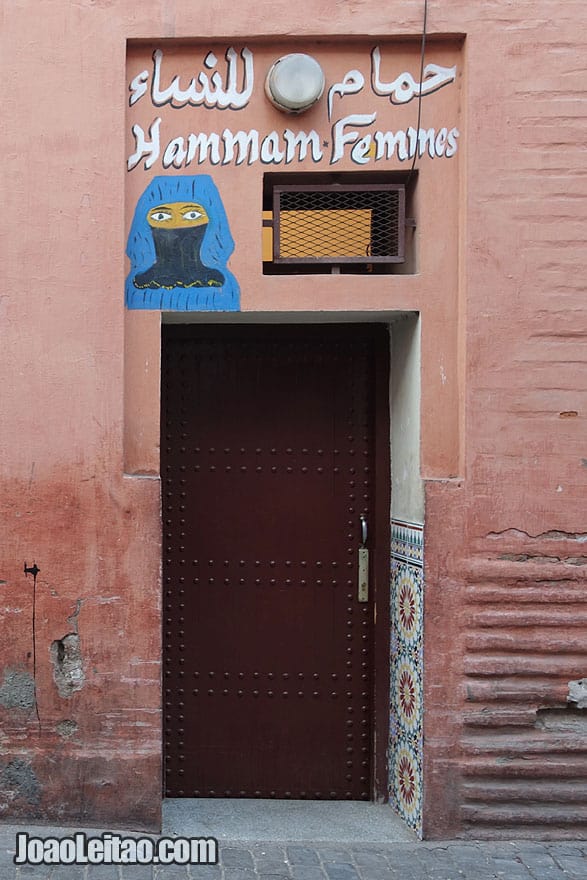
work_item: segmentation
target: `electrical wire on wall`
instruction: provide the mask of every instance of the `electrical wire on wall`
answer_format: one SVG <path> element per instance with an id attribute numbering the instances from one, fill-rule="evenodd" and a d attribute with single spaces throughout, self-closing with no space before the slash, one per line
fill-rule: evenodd
<path id="1" fill-rule="evenodd" d="M 416 143 L 412 164 L 407 177 L 406 186 L 408 185 L 415 169 L 418 153 L 419 134 L 421 122 L 422 94 L 422 90 L 424 74 L 427 27 L 428 5 L 428 0 L 424 0 L 423 23 L 421 45 L 420 72 L 419 80 L 420 86 L 418 97 L 418 109 L 416 130 L 417 134 Z"/>

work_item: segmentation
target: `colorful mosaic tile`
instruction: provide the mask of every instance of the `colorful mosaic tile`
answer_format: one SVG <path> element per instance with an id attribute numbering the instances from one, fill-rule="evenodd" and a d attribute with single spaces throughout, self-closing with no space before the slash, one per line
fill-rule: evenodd
<path id="1" fill-rule="evenodd" d="M 391 546 L 392 554 L 392 558 L 402 559 L 413 564 L 423 566 L 423 526 L 418 524 L 404 522 L 397 520 L 392 520 L 392 542 Z"/>
<path id="2" fill-rule="evenodd" d="M 423 741 L 422 737 L 423 687 L 422 683 L 423 667 L 423 525 L 394 520 L 392 524 L 392 532 L 391 675 L 389 763 L 390 773 L 390 802 L 407 823 L 421 836 L 422 828 L 422 763 Z"/>

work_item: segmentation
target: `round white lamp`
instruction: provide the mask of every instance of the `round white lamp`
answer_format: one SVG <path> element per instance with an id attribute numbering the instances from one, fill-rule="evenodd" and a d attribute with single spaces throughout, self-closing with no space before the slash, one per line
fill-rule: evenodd
<path id="1" fill-rule="evenodd" d="M 279 58 L 272 66 L 268 72 L 265 82 L 265 92 L 272 104 L 282 111 L 295 114 L 302 113 L 311 107 L 319 100 L 323 93 L 325 85 L 325 78 L 320 64 L 311 56 L 303 53 L 293 53 Z"/>

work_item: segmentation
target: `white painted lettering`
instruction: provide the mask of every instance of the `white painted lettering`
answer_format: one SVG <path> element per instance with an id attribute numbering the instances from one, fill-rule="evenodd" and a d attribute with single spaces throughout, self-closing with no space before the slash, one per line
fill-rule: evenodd
<path id="1" fill-rule="evenodd" d="M 389 160 L 392 159 L 397 147 L 397 156 L 402 161 L 408 157 L 406 137 L 406 132 L 399 130 L 395 134 L 391 131 L 382 132 L 377 130 L 374 134 L 374 138 L 376 147 L 375 160 L 385 159 Z"/>
<path id="2" fill-rule="evenodd" d="M 446 141 L 448 132 L 446 127 L 439 130 L 436 136 L 435 143 L 435 154 L 438 158 L 443 157 L 446 146 Z"/>
<path id="3" fill-rule="evenodd" d="M 353 144 L 359 139 L 359 132 L 355 130 L 345 132 L 345 126 L 366 126 L 372 124 L 376 118 L 376 113 L 366 115 L 360 114 L 353 114 L 342 118 L 335 123 L 332 128 L 332 155 L 330 161 L 331 166 L 343 158 L 345 145 L 349 144 Z"/>
<path id="4" fill-rule="evenodd" d="M 376 95 L 389 97 L 392 103 L 400 104 L 407 103 L 417 96 L 425 96 L 432 93 L 454 81 L 456 77 L 456 66 L 449 68 L 430 63 L 425 66 L 422 82 L 417 82 L 409 72 L 400 73 L 392 82 L 382 82 L 381 77 L 381 53 L 379 47 L 374 47 L 371 53 L 371 86 Z"/>
<path id="5" fill-rule="evenodd" d="M 407 132 L 408 139 L 409 141 L 408 158 L 412 159 L 416 153 L 418 141 L 418 134 L 416 130 L 411 126 L 409 126 Z"/>
<path id="6" fill-rule="evenodd" d="M 426 151 L 428 148 L 428 153 L 431 158 L 435 157 L 434 139 L 435 131 L 433 128 L 427 130 L 420 128 L 418 132 L 418 151 L 420 158 Z"/>
<path id="7" fill-rule="evenodd" d="M 458 146 L 457 144 L 457 140 L 460 134 L 459 130 L 455 127 L 450 130 L 448 134 L 448 139 L 447 148 L 445 154 L 446 158 L 451 158 L 457 151 Z"/>
<path id="8" fill-rule="evenodd" d="M 177 137 L 170 141 L 165 150 L 163 155 L 162 162 L 163 167 L 166 169 L 172 166 L 179 169 L 185 163 L 187 155 L 184 139 L 183 137 Z"/>
<path id="9" fill-rule="evenodd" d="M 140 125 L 136 124 L 132 126 L 132 133 L 135 139 L 135 152 L 127 159 L 127 168 L 130 172 L 145 156 L 144 169 L 149 170 L 157 160 L 160 154 L 160 131 L 161 118 L 157 117 L 152 123 L 148 132 L 151 142 L 147 141 L 144 131 Z"/>
<path id="10" fill-rule="evenodd" d="M 178 169 L 192 165 L 251 165 L 259 161 L 265 165 L 289 165 L 307 162 L 320 163 L 325 159 L 325 147 L 330 149 L 329 165 L 345 160 L 362 167 L 370 162 L 407 161 L 415 157 L 450 158 L 456 154 L 460 134 L 457 128 L 408 128 L 404 130 L 364 131 L 377 120 L 377 113 L 355 113 L 336 119 L 334 107 L 335 99 L 358 94 L 365 88 L 366 78 L 360 69 L 352 68 L 330 86 L 327 95 L 327 110 L 331 138 L 325 142 L 323 133 L 314 129 L 308 132 L 289 129 L 264 131 L 227 128 L 209 133 L 201 131 L 177 135 L 172 131 L 162 140 L 160 117 L 155 118 L 146 131 L 137 123 L 131 129 L 135 148 L 127 160 L 128 171 L 140 166 L 148 171 L 159 161 L 164 169 Z M 160 48 L 153 52 L 152 67 L 138 72 L 129 83 L 129 106 L 133 106 L 148 94 L 155 107 L 223 109 L 239 110 L 247 106 L 253 94 L 254 80 L 254 54 L 245 47 L 238 53 L 231 45 L 221 57 L 212 51 L 202 52 L 194 74 L 179 74 L 170 66 L 175 61 Z M 406 104 L 415 97 L 427 96 L 455 81 L 457 68 L 427 63 L 419 81 L 407 70 L 388 80 L 382 74 L 383 61 L 380 47 L 375 45 L 370 54 L 371 95 L 387 97 L 392 104 Z"/>
<path id="11" fill-rule="evenodd" d="M 358 140 L 351 149 L 350 156 L 351 160 L 357 164 L 362 165 L 368 164 L 370 160 L 370 152 L 372 141 L 371 135 L 367 134 Z"/>
<path id="12" fill-rule="evenodd" d="M 258 160 L 259 156 L 259 134 L 257 130 L 232 132 L 227 128 L 223 130 L 224 152 L 224 157 L 222 162 L 223 166 L 235 160 L 235 143 L 238 147 L 238 152 L 235 163 L 237 165 L 242 164 L 246 158 L 248 166 Z"/>
<path id="13" fill-rule="evenodd" d="M 260 155 L 260 161 L 265 164 L 278 164 L 284 161 L 284 152 L 280 149 L 279 142 L 279 136 L 276 131 L 272 131 L 264 138 L 261 144 Z"/>
<path id="14" fill-rule="evenodd" d="M 207 108 L 232 109 L 240 109 L 246 106 L 250 99 L 254 84 L 253 53 L 245 48 L 239 53 L 243 63 L 242 86 L 239 85 L 238 61 L 239 54 L 231 47 L 226 51 L 226 87 L 221 73 L 217 70 L 209 76 L 203 70 L 191 79 L 186 88 L 181 87 L 179 75 L 174 76 L 168 86 L 162 87 L 162 65 L 164 56 L 162 50 L 158 49 L 153 53 L 153 71 L 151 85 L 151 98 L 154 105 L 158 107 L 168 104 L 177 108 L 203 105 Z M 204 60 L 204 65 L 209 71 L 217 65 L 217 57 L 209 51 Z"/>
<path id="15" fill-rule="evenodd" d="M 311 155 L 313 162 L 320 162 L 323 157 L 323 153 L 319 134 L 314 129 L 308 133 L 301 131 L 295 133 L 290 129 L 285 129 L 283 135 L 285 142 L 285 163 L 290 164 L 296 157 L 296 148 L 298 152 L 297 158 L 299 162 L 305 161 L 309 146 L 311 150 Z"/>
<path id="16" fill-rule="evenodd" d="M 195 134 L 191 132 L 187 139 L 188 147 L 187 149 L 186 166 L 192 163 L 198 151 L 198 165 L 208 161 L 213 165 L 220 165 L 220 139 L 217 133 L 206 134 L 202 133 Z"/>
<path id="17" fill-rule="evenodd" d="M 332 108 L 334 95 L 338 94 L 342 97 L 346 95 L 355 94 L 359 93 L 364 86 L 364 75 L 358 70 L 354 69 L 347 72 L 340 83 L 333 84 L 328 92 L 328 114 L 329 122 L 332 118 Z"/>
<path id="18" fill-rule="evenodd" d="M 149 70 L 144 70 L 133 78 L 129 86 L 131 93 L 129 100 L 129 106 L 133 106 L 143 95 L 147 93 L 148 90 Z"/>

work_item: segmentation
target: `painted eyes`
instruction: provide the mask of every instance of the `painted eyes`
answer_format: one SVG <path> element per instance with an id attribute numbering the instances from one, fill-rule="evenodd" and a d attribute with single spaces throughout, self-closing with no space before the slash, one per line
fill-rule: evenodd
<path id="1" fill-rule="evenodd" d="M 197 203 L 188 202 L 161 204 L 150 209 L 147 216 L 148 223 L 153 227 L 161 227 L 167 229 L 175 229 L 198 226 L 208 222 L 208 216 L 204 207 Z"/>

